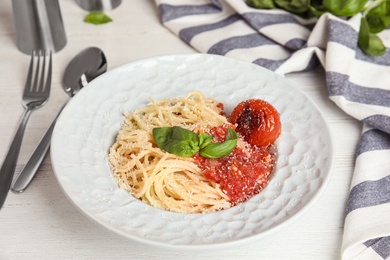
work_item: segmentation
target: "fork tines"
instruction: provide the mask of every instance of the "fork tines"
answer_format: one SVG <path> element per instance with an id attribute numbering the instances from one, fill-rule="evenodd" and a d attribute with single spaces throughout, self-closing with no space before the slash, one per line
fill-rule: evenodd
<path id="1" fill-rule="evenodd" d="M 44 50 L 32 50 L 31 58 L 28 76 L 26 84 L 30 85 L 30 91 L 33 92 L 50 91 L 50 87 L 52 70 L 52 53 L 50 49 L 50 51 Z M 46 57 L 49 56 L 49 63 L 46 67 Z M 32 70 L 35 66 L 36 70 L 34 74 Z"/>

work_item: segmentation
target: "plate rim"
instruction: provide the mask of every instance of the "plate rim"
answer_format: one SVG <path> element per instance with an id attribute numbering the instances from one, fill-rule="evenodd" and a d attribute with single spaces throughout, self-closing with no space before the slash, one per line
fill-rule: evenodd
<path id="1" fill-rule="evenodd" d="M 331 173 L 334 166 L 334 147 L 332 134 L 323 114 L 316 103 L 304 92 L 289 82 L 282 76 L 263 67 L 247 62 L 220 55 L 197 53 L 192 54 L 177 54 L 163 55 L 136 60 L 119 66 L 101 75 L 93 81 L 102 80 L 111 75 L 126 69 L 146 62 L 155 61 L 170 60 L 178 58 L 185 58 L 192 57 L 196 58 L 201 57 L 208 57 L 214 59 L 230 59 L 237 63 L 251 64 L 256 67 L 271 72 L 288 83 L 290 87 L 302 94 L 317 111 L 320 115 L 329 138 L 330 143 L 329 144 L 330 157 L 328 166 L 327 175 L 319 189 L 315 193 L 311 200 L 307 203 L 297 212 L 287 219 L 277 225 L 270 228 L 262 232 L 246 237 L 209 244 L 176 244 L 164 243 L 159 241 L 151 240 L 127 233 L 125 230 L 118 230 L 109 226 L 99 218 L 87 214 L 71 197 L 65 189 L 58 175 L 57 165 L 54 163 L 52 158 L 56 157 L 54 149 L 50 149 L 53 171 L 55 176 L 62 191 L 73 205 L 85 216 L 90 220 L 102 226 L 112 232 L 140 243 L 171 249 L 189 250 L 210 249 L 215 249 L 226 248 L 226 246 L 235 245 L 241 245 L 258 240 L 262 237 L 266 237 L 297 220 L 309 210 L 318 200 L 325 191 L 330 181 L 332 175 Z M 72 106 L 73 100 L 77 99 L 78 94 L 71 100 L 64 109 L 65 111 L 68 106 Z M 79 91 L 81 92 L 89 91 L 88 85 Z M 55 140 L 56 128 L 55 126 L 52 140 Z M 62 121 L 63 112 L 56 121 Z"/>

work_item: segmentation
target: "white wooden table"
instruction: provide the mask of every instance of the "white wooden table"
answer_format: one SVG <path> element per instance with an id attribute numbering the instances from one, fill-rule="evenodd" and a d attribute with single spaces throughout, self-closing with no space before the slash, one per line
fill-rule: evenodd
<path id="1" fill-rule="evenodd" d="M 360 134 L 361 124 L 340 110 L 327 96 L 324 73 L 320 68 L 314 71 L 285 76 L 289 80 L 308 95 L 319 107 L 329 125 L 334 141 L 334 166 L 331 180 L 325 192 L 313 207 L 301 217 L 277 232 L 265 238 L 244 246 L 224 250 L 195 252 L 166 250 L 137 243 L 114 234 L 91 222 L 71 204 L 61 190 L 53 174 L 50 157 L 46 157 L 34 181 L 24 193 L 20 194 L 9 193 L 7 200 L 0 212 L 0 259 L 155 259 L 335 259 L 339 259 L 344 223 L 343 215 L 354 164 L 354 153 Z M 64 49 L 54 55 L 54 68 L 52 92 L 49 102 L 42 108 L 34 112 L 30 118 L 16 170 L 20 172 L 33 150 L 60 108 L 68 97 L 61 87 L 62 74 L 67 64 L 75 54 L 89 46 L 97 46 L 105 52 L 109 70 L 121 65 L 140 59 L 160 55 L 197 52 L 161 25 L 154 0 L 124 0 L 119 8 L 106 13 L 115 20 L 110 24 L 96 26 L 82 22 L 86 12 L 78 7 L 73 0 L 60 0 L 68 42 Z M 3 160 L 23 111 L 21 103 L 22 93 L 28 66 L 29 56 L 22 53 L 15 47 L 11 0 L 0 2 L 0 159 Z"/>

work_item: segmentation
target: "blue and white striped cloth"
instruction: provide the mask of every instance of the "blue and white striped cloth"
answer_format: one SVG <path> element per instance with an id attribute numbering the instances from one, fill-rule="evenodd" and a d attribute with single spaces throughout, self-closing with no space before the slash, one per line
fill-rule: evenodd
<path id="1" fill-rule="evenodd" d="M 326 70 L 326 80 L 330 99 L 349 115 L 363 122 L 362 136 L 357 152 L 355 170 L 346 207 L 344 234 L 341 253 L 342 259 L 390 259 L 390 50 L 390 29 L 380 33 L 388 49 L 384 56 L 374 57 L 365 55 L 357 46 L 357 34 L 360 24 L 360 14 L 347 20 L 343 20 L 330 14 L 324 14 L 319 19 L 305 20 L 281 10 L 258 10 L 247 6 L 243 0 L 155 0 L 160 12 L 162 23 L 185 42 L 201 52 L 228 56 L 260 65 L 283 75 L 291 72 L 309 70 L 320 64 Z"/>

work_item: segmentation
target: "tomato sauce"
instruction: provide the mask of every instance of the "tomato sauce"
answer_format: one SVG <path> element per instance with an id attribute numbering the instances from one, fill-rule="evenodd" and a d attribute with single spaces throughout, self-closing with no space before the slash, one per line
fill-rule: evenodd
<path id="1" fill-rule="evenodd" d="M 221 189 L 229 198 L 233 206 L 245 201 L 257 194 L 267 185 L 269 177 L 273 169 L 275 161 L 275 155 L 270 152 L 270 146 L 254 146 L 240 139 L 235 149 L 227 156 L 217 159 L 209 159 L 202 157 L 198 154 L 193 157 L 206 178 L 213 184 L 219 184 Z M 234 129 L 235 125 L 227 124 L 211 129 L 209 134 L 213 135 L 216 142 L 223 142 L 229 127 Z"/>

